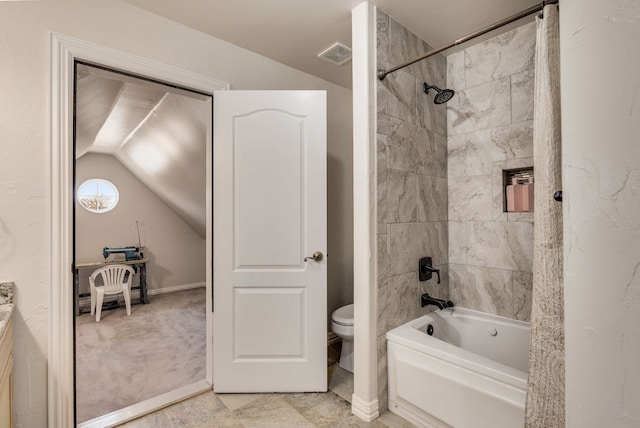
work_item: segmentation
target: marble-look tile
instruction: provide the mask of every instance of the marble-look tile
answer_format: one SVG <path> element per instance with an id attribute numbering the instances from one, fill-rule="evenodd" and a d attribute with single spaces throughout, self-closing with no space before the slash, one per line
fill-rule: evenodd
<path id="1" fill-rule="evenodd" d="M 388 214 L 388 206 L 387 197 L 388 193 L 387 189 L 388 183 L 388 171 L 386 167 L 388 155 L 388 149 L 387 136 L 379 134 L 377 134 L 376 166 L 376 212 L 377 234 L 382 234 L 386 233 L 386 226 Z"/>
<path id="2" fill-rule="evenodd" d="M 491 178 L 492 182 L 492 217 L 493 221 L 508 221 L 508 214 L 506 211 L 506 190 L 504 184 L 504 179 L 503 172 L 506 168 L 506 161 L 506 160 L 493 162 Z"/>
<path id="3" fill-rule="evenodd" d="M 512 123 L 516 123 L 522 121 L 533 120 L 534 112 L 534 69 L 529 69 L 511 76 L 511 106 L 512 110 L 511 114 L 512 118 Z"/>
<path id="4" fill-rule="evenodd" d="M 381 423 L 385 426 L 389 428 L 416 428 L 416 426 L 404 419 L 399 416 L 394 414 L 389 411 L 387 411 L 380 416 L 377 421 Z"/>
<path id="5" fill-rule="evenodd" d="M 377 337 L 377 355 L 378 359 L 377 366 L 378 388 L 378 404 L 380 414 L 388 410 L 388 378 L 387 355 L 386 335 L 382 335 Z"/>
<path id="6" fill-rule="evenodd" d="M 313 421 L 314 425 L 319 427 L 338 426 L 339 423 L 347 419 L 351 416 L 351 405 L 338 396 L 332 393 L 327 399 L 319 403 L 313 407 L 303 412 L 302 415 L 308 421 Z"/>
<path id="7" fill-rule="evenodd" d="M 424 175 L 438 175 L 434 172 L 440 170 L 442 161 L 438 157 L 446 157 L 446 140 L 436 139 L 433 133 L 414 124 L 401 120 L 391 118 L 389 121 L 389 135 L 387 139 L 388 146 L 387 167 L 394 170 L 412 172 Z M 441 145 L 445 147 L 438 147 Z"/>
<path id="8" fill-rule="evenodd" d="M 389 294 L 388 287 L 391 276 L 378 279 L 376 286 L 376 306 L 377 310 L 376 315 L 376 337 L 386 334 L 388 323 L 388 314 L 386 310 L 388 306 L 388 300 Z"/>
<path id="9" fill-rule="evenodd" d="M 388 154 L 389 150 L 388 145 L 388 137 L 383 134 L 376 134 L 376 169 L 377 173 L 385 173 L 388 165 Z"/>
<path id="10" fill-rule="evenodd" d="M 419 63 L 423 63 L 425 64 L 420 64 L 423 68 L 420 76 L 417 76 L 419 80 L 423 81 L 433 86 L 436 86 L 442 89 L 447 87 L 446 80 L 446 73 L 447 61 L 445 56 L 441 54 L 436 54 Z"/>
<path id="11" fill-rule="evenodd" d="M 389 49 L 388 54 L 389 62 L 395 65 L 399 64 L 428 52 L 432 48 L 427 43 L 417 37 L 417 36 L 394 20 L 389 18 Z M 443 87 L 446 79 L 446 60 L 443 55 L 438 54 L 416 63 L 406 68 L 410 74 L 420 81 L 426 81 L 432 85 Z"/>
<path id="12" fill-rule="evenodd" d="M 458 98 L 458 104 L 448 103 L 447 108 L 448 136 L 511 124 L 511 115 L 510 78 L 506 77 L 501 79 L 493 81 L 457 92 L 454 98 Z"/>
<path id="13" fill-rule="evenodd" d="M 418 215 L 418 178 L 416 174 L 387 169 L 387 223 L 399 223 L 416 222 Z"/>
<path id="14" fill-rule="evenodd" d="M 512 271 L 480 267 L 450 264 L 450 298 L 458 306 L 513 318 Z"/>
<path id="15" fill-rule="evenodd" d="M 375 420 L 372 422 L 366 422 L 354 415 L 352 415 L 347 418 L 334 425 L 330 425 L 333 427 L 350 428 L 348 427 L 361 428 L 385 428 L 387 426 Z M 379 409 L 384 408 L 379 403 Z"/>
<path id="16" fill-rule="evenodd" d="M 447 221 L 448 201 L 448 180 L 444 178 L 429 176 L 421 176 L 417 177 L 418 183 L 418 213 L 417 217 L 418 221 Z"/>
<path id="17" fill-rule="evenodd" d="M 350 427 L 367 428 L 385 428 L 385 425 L 377 421 L 369 422 L 365 422 L 351 414 L 351 406 L 347 403 L 338 397 L 334 397 L 323 401 L 312 408 L 302 413 L 305 418 L 315 426 L 320 427 L 337 427 L 346 428 Z"/>
<path id="18" fill-rule="evenodd" d="M 392 119 L 389 121 L 388 154 L 388 168 L 402 171 L 413 172 L 423 175 L 428 175 L 446 178 L 447 161 L 446 156 L 446 136 L 435 134 L 428 130 L 400 120 Z"/>
<path id="19" fill-rule="evenodd" d="M 467 238 L 467 222 L 448 221 L 448 242 L 449 250 L 448 257 L 449 263 L 466 264 L 467 260 L 468 245 Z"/>
<path id="20" fill-rule="evenodd" d="M 423 82 L 418 80 L 416 90 L 418 94 L 417 103 L 417 114 L 419 122 L 419 125 L 432 132 L 444 136 L 447 132 L 447 126 L 446 122 L 447 118 L 447 106 L 442 104 L 438 105 L 433 102 L 435 95 L 435 91 L 430 91 L 429 94 L 424 93 L 423 88 Z"/>
<path id="21" fill-rule="evenodd" d="M 465 54 L 463 50 L 446 56 L 447 76 L 446 81 L 447 87 L 457 92 L 466 88 L 465 71 Z"/>
<path id="22" fill-rule="evenodd" d="M 388 234 L 382 234 L 377 236 L 377 251 L 376 255 L 377 265 L 377 275 L 378 281 L 390 275 L 390 264 L 389 249 Z"/>
<path id="23" fill-rule="evenodd" d="M 236 410 L 259 399 L 263 397 L 263 394 L 217 394 L 218 399 L 230 410 Z"/>
<path id="24" fill-rule="evenodd" d="M 431 256 L 435 266 L 448 263 L 448 222 L 445 221 L 441 222 L 428 222 L 423 225 L 426 232 L 423 236 L 425 240 L 425 253 L 419 257 Z M 418 260 L 413 260 L 415 264 Z"/>
<path id="25" fill-rule="evenodd" d="M 309 409 L 330 397 L 333 394 L 329 392 L 319 393 L 321 392 L 308 392 L 306 393 L 293 393 L 281 394 L 281 397 L 290 405 L 299 412 L 303 412 Z M 338 364 L 334 364 L 330 367 L 338 367 Z"/>
<path id="26" fill-rule="evenodd" d="M 507 221 L 516 222 L 531 222 L 531 224 L 534 220 L 534 213 L 532 212 L 510 212 L 508 213 L 507 214 Z"/>
<path id="27" fill-rule="evenodd" d="M 158 411 L 134 420 L 119 426 L 122 428 L 174 428 L 174 426 L 168 418 L 164 411 Z"/>
<path id="28" fill-rule="evenodd" d="M 416 79 L 405 71 L 399 70 L 387 76 L 383 81 L 378 82 L 387 89 L 386 107 L 386 114 L 391 117 L 404 120 L 413 124 L 418 124 L 417 107 Z"/>
<path id="29" fill-rule="evenodd" d="M 387 134 L 386 127 L 386 118 L 388 101 L 390 94 L 388 88 L 381 82 L 377 80 L 376 87 L 376 104 L 377 122 L 377 126 L 376 133 L 385 135 Z"/>
<path id="30" fill-rule="evenodd" d="M 377 116 L 376 125 L 376 132 L 379 134 L 384 135 L 388 135 L 389 131 L 389 117 L 385 114 L 378 112 Z"/>
<path id="31" fill-rule="evenodd" d="M 436 160 L 436 167 L 437 169 L 435 175 L 432 171 L 432 169 L 425 169 L 422 175 L 434 175 L 443 178 L 447 178 L 448 174 L 447 171 L 448 167 L 447 148 L 447 136 L 435 133 L 433 136 L 433 144 Z"/>
<path id="32" fill-rule="evenodd" d="M 456 177 L 491 174 L 493 170 L 493 163 L 500 160 L 519 158 L 527 158 L 533 156 L 533 121 L 526 121 L 521 123 L 482 130 L 454 136 L 448 137 L 448 177 Z"/>
<path id="33" fill-rule="evenodd" d="M 376 12 L 376 28 L 377 46 L 376 50 L 377 58 L 378 63 L 385 63 L 389 62 L 388 57 L 389 35 L 389 16 L 383 12 L 379 8 Z"/>
<path id="34" fill-rule="evenodd" d="M 387 160 L 387 167 L 396 170 L 414 172 L 418 169 L 419 161 L 417 158 L 420 143 L 417 138 L 419 128 L 415 125 L 405 121 L 393 118 L 389 118 L 388 123 L 388 130 L 389 132 L 387 142 L 388 147 Z"/>
<path id="35" fill-rule="evenodd" d="M 419 258 L 427 256 L 432 256 L 435 265 L 447 263 L 448 250 L 447 222 L 431 222 L 429 223 L 402 223 L 389 225 L 389 233 L 388 237 L 390 244 L 390 275 L 397 275 L 412 272 L 417 272 L 417 266 Z"/>
<path id="36" fill-rule="evenodd" d="M 387 186 L 386 173 L 382 173 L 377 175 L 376 196 L 376 217 L 377 221 L 376 225 L 377 229 L 377 234 L 383 234 L 386 232 L 387 222 L 388 213 L 387 212 L 388 205 L 387 198 Z"/>
<path id="37" fill-rule="evenodd" d="M 210 418 L 206 418 L 199 423 L 191 425 L 176 425 L 176 428 L 179 426 L 182 427 L 188 427 L 207 428 L 211 427 L 222 428 L 247 428 L 243 421 L 236 417 L 235 412 L 228 410 L 223 410 L 216 414 Z"/>
<path id="38" fill-rule="evenodd" d="M 290 405 L 286 402 L 282 396 L 278 394 L 264 394 L 263 397 L 233 412 L 235 418 L 241 422 L 246 427 L 263 427 L 267 428 L 278 427 L 314 427 L 314 424 L 307 420 Z M 349 405 L 337 397 L 347 407 Z M 328 394 L 331 396 L 326 401 L 330 400 L 334 394 Z M 317 404 L 312 409 L 318 406 Z"/>
<path id="39" fill-rule="evenodd" d="M 329 369 L 329 390 L 343 399 L 347 402 L 351 404 L 354 388 L 354 375 L 351 373 L 341 368 L 338 364 L 333 364 Z"/>
<path id="40" fill-rule="evenodd" d="M 506 169 L 529 168 L 533 168 L 533 153 L 530 157 L 520 157 L 513 159 L 507 159 L 505 162 L 505 167 Z"/>
<path id="41" fill-rule="evenodd" d="M 525 271 L 532 271 L 533 243 L 533 224 L 525 222 L 476 222 L 470 224 L 468 239 L 469 244 L 468 257 L 468 263 L 472 265 L 501 269 Z"/>
<path id="42" fill-rule="evenodd" d="M 202 427 L 211 426 L 211 421 L 221 417 L 220 413 L 224 412 L 222 417 L 229 422 L 225 426 L 241 426 L 239 422 L 230 417 L 225 406 L 215 393 L 209 391 L 192 398 L 173 405 L 165 409 L 165 413 L 173 425 L 177 427 Z"/>
<path id="43" fill-rule="evenodd" d="M 514 271 L 513 274 L 513 317 L 518 320 L 526 321 L 530 321 L 531 316 L 532 300 L 533 274 L 529 272 Z"/>
<path id="44" fill-rule="evenodd" d="M 483 176 L 459 177 L 453 177 L 448 179 L 449 187 L 449 198 L 448 217 L 450 221 L 487 221 L 492 220 L 492 208 L 493 204 L 492 183 L 492 179 L 490 175 L 481 175 Z"/>
<path id="45" fill-rule="evenodd" d="M 396 64 L 399 64 L 406 61 L 407 59 L 415 57 L 424 52 L 428 47 L 425 42 L 420 39 L 405 27 L 392 18 L 389 18 L 389 62 Z"/>
<path id="46" fill-rule="evenodd" d="M 520 72 L 534 66 L 536 31 L 536 23 L 529 23 L 510 31 L 465 49 L 465 72 L 466 84 L 468 88 Z"/>
<path id="47" fill-rule="evenodd" d="M 381 287 L 381 291 L 385 296 L 385 306 L 379 306 L 379 311 L 384 312 L 384 316 L 380 319 L 384 324 L 378 327 L 378 338 L 391 329 L 403 324 L 417 316 L 420 308 L 419 291 L 418 281 L 416 272 L 409 273 L 390 277 L 385 279 Z M 416 269 L 417 267 L 417 258 L 416 260 Z"/>

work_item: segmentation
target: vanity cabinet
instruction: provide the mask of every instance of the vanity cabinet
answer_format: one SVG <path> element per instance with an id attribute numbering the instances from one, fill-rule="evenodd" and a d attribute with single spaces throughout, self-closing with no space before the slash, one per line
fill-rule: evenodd
<path id="1" fill-rule="evenodd" d="M 13 427 L 13 355 L 12 350 L 13 346 L 12 339 L 12 322 L 10 318 L 0 338 L 0 428 L 9 428 Z"/>

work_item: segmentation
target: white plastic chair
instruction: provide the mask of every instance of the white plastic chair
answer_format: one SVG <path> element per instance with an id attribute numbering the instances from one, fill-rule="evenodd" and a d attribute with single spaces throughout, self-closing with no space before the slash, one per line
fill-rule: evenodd
<path id="1" fill-rule="evenodd" d="M 91 292 L 91 315 L 96 314 L 96 322 L 100 321 L 104 296 L 123 293 L 128 317 L 131 313 L 131 304 L 130 293 L 134 270 L 131 266 L 119 264 L 113 264 L 98 269 L 93 272 L 89 279 Z M 101 274 L 103 285 L 96 285 L 95 278 Z"/>

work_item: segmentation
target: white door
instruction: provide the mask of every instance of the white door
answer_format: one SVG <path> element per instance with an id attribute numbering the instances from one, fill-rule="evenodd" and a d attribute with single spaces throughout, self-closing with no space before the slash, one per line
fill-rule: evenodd
<path id="1" fill-rule="evenodd" d="M 290 392 L 327 390 L 326 239 L 326 93 L 322 91 L 218 91 L 214 98 L 214 392 Z M 317 252 L 324 254 L 321 260 L 304 259 Z"/>

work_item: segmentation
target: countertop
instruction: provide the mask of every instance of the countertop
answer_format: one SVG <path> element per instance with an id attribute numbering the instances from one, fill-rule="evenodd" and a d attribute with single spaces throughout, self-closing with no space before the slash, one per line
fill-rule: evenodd
<path id="1" fill-rule="evenodd" d="M 12 314 L 13 308 L 13 283 L 0 283 L 0 336 L 3 334 Z"/>

